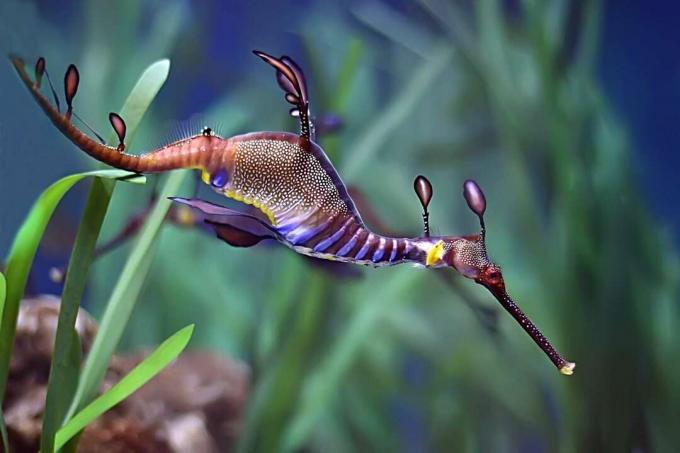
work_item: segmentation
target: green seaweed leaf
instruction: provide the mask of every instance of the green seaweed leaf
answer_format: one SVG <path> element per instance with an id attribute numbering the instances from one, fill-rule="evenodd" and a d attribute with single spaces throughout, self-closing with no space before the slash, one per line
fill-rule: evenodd
<path id="1" fill-rule="evenodd" d="M 247 428 L 241 434 L 238 451 L 270 451 L 277 450 L 288 419 L 293 411 L 305 380 L 305 372 L 314 349 L 314 341 L 320 330 L 325 307 L 322 302 L 328 293 L 328 280 L 321 276 L 313 274 L 299 301 L 299 309 L 290 328 L 290 334 L 278 356 L 266 370 L 265 377 L 253 391 L 252 399 L 246 421 Z"/>
<path id="2" fill-rule="evenodd" d="M 54 450 L 58 450 L 75 435 L 83 429 L 91 422 L 105 412 L 132 394 L 161 371 L 185 349 L 193 333 L 194 325 L 190 324 L 178 331 L 166 340 L 148 356 L 116 384 L 85 407 L 66 423 L 56 434 L 54 442 Z"/>
<path id="3" fill-rule="evenodd" d="M 6 296 L 6 279 L 3 273 L 1 271 L 0 273 L 0 314 L 2 314 L 4 307 Z"/>
<path id="4" fill-rule="evenodd" d="M 78 387 L 67 416 L 67 419 L 88 399 L 95 393 L 105 373 L 112 355 L 119 342 L 149 270 L 154 256 L 154 248 L 161 227 L 171 202 L 167 198 L 171 195 L 176 194 L 187 172 L 183 170 L 170 174 L 162 190 L 158 201 L 143 228 L 123 269 L 106 306 L 95 341 L 85 362 Z"/>
<path id="5" fill-rule="evenodd" d="M 95 246 L 115 185 L 115 181 L 95 181 L 91 188 L 70 261 L 63 293 L 55 342 L 54 356 L 50 370 L 40 449 L 44 452 L 51 452 L 56 431 L 62 424 L 77 387 L 80 364 L 80 344 L 75 325 L 78 309 L 91 263 L 93 259 Z M 150 105 L 167 78 L 169 70 L 169 60 L 162 60 L 152 64 L 140 77 L 124 104 L 121 113 L 128 121 L 128 145 Z"/>
<path id="6" fill-rule="evenodd" d="M 30 268 L 39 244 L 48 222 L 57 205 L 67 191 L 78 182 L 88 177 L 97 177 L 115 179 L 131 176 L 130 172 L 119 170 L 102 170 L 76 174 L 65 177 L 52 184 L 37 199 L 27 217 L 16 235 L 7 259 L 6 274 L 6 296 L 3 308 L 0 330 L 0 395 L 3 400 L 7 381 L 9 369 L 10 356 L 15 336 L 16 324 L 20 301 L 23 295 Z"/>
<path id="7" fill-rule="evenodd" d="M 121 116 L 125 118 L 128 125 L 128 137 L 132 137 L 153 100 L 167 79 L 170 67 L 170 60 L 164 59 L 153 63 L 144 71 L 128 96 L 121 110 Z M 101 335 L 103 329 L 102 325 L 89 356 L 85 363 L 84 368 L 69 409 L 64 420 L 68 420 L 78 407 L 85 389 L 84 384 L 93 385 L 90 381 L 91 365 L 97 353 L 94 347 L 103 341 Z M 116 341 L 108 355 L 101 360 L 105 362 L 104 368 L 107 366 Z M 110 302 L 114 299 L 112 295 Z"/>
<path id="8" fill-rule="evenodd" d="M 107 184 L 98 178 L 94 178 L 84 212 L 82 217 L 69 263 L 64 288 L 62 293 L 58 324 L 55 339 L 54 353 L 50 369 L 41 440 L 41 451 L 50 452 L 54 442 L 54 436 L 61 423 L 70 403 L 78 381 L 81 356 L 80 340 L 75 325 L 81 298 L 85 287 L 90 266 L 93 260 L 96 243 L 107 211 L 114 184 Z"/>
<path id="9" fill-rule="evenodd" d="M 6 296 L 6 280 L 4 274 L 0 273 L 0 313 L 2 313 Z"/>
<path id="10" fill-rule="evenodd" d="M 127 143 L 130 143 L 143 117 L 149 108 L 152 102 L 166 81 L 170 70 L 170 62 L 167 58 L 155 62 L 148 66 L 142 74 L 131 91 L 121 109 L 120 114 L 125 120 L 127 125 Z"/>

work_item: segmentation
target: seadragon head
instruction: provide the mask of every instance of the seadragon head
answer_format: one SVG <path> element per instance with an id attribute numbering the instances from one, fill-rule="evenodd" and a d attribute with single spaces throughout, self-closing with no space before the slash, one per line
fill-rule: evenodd
<path id="1" fill-rule="evenodd" d="M 466 180 L 463 187 L 463 194 L 469 208 L 479 217 L 481 231 L 478 235 L 441 237 L 436 240 L 427 255 L 426 264 L 445 267 L 451 267 L 466 277 L 485 287 L 512 316 L 543 351 L 562 374 L 569 375 L 573 374 L 575 363 L 567 361 L 558 353 L 547 339 L 517 305 L 507 292 L 501 268 L 490 260 L 487 253 L 486 244 L 486 229 L 484 221 L 484 213 L 486 209 L 486 200 L 484 194 L 478 184 L 472 180 Z M 427 207 L 432 196 L 432 186 L 424 176 L 418 176 L 415 181 L 414 187 L 423 207 L 423 217 L 425 228 L 425 236 L 429 238 L 429 215 Z"/>

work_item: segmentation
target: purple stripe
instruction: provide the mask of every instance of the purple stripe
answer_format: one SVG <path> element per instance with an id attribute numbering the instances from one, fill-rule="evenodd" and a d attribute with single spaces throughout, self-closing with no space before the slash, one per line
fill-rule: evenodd
<path id="1" fill-rule="evenodd" d="M 393 246 L 389 259 L 390 262 L 393 262 L 395 258 L 397 253 L 398 243 L 396 239 L 392 239 L 393 245 Z"/>
<path id="2" fill-rule="evenodd" d="M 349 253 L 354 247 L 357 241 L 357 237 L 353 236 L 336 254 L 338 256 L 343 257 Z"/>
<path id="3" fill-rule="evenodd" d="M 313 249 L 314 252 L 322 252 L 335 243 L 344 235 L 348 224 L 354 219 L 350 218 L 349 220 L 345 222 L 341 228 L 338 231 L 328 238 L 318 243 Z"/>
<path id="4" fill-rule="evenodd" d="M 378 247 L 374 253 L 372 259 L 373 263 L 380 261 L 384 254 L 386 242 L 384 238 L 381 238 Z"/>
<path id="5" fill-rule="evenodd" d="M 277 226 L 277 231 L 278 229 L 279 233 L 285 236 L 293 230 L 297 228 L 300 228 L 300 222 L 291 222 L 293 223 L 283 224 L 279 224 L 279 226 Z"/>
<path id="6" fill-rule="evenodd" d="M 328 226 L 328 220 L 319 226 L 313 227 L 303 225 L 292 228 L 288 234 L 285 234 L 286 239 L 290 241 L 294 245 L 298 245 L 303 243 L 310 239 L 319 233 Z"/>
<path id="7" fill-rule="evenodd" d="M 355 259 L 360 260 L 366 255 L 371 245 L 371 240 L 373 236 L 372 234 L 369 234 L 366 239 L 366 241 L 355 257 Z"/>

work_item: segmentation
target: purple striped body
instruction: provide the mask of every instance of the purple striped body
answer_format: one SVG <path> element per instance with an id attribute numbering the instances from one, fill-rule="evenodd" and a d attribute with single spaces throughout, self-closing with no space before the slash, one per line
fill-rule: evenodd
<path id="1" fill-rule="evenodd" d="M 299 252 L 307 255 L 339 261 L 376 266 L 381 266 L 399 264 L 405 262 L 424 263 L 425 255 L 434 242 L 428 240 L 385 237 L 372 232 L 361 222 L 349 216 L 345 216 L 327 223 L 325 227 L 317 231 L 313 234 L 301 240 L 283 235 L 280 241 Z"/>
<path id="2" fill-rule="evenodd" d="M 230 138 L 222 156 L 211 159 L 211 165 L 206 166 L 204 180 L 216 190 L 230 198 L 255 206 L 265 214 L 263 218 L 276 233 L 279 241 L 300 253 L 325 259 L 379 266 L 410 262 L 424 264 L 426 254 L 435 242 L 435 238 L 390 238 L 371 232 L 365 225 L 337 172 L 319 146 L 292 133 L 255 133 Z"/>

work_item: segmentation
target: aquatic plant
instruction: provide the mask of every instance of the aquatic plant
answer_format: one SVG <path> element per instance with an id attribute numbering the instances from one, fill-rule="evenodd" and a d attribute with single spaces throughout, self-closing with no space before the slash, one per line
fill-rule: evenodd
<path id="1" fill-rule="evenodd" d="M 113 350 L 118 342 L 128 308 L 136 300 L 128 293 L 141 285 L 145 272 L 121 276 L 119 292 L 127 293 L 128 298 L 123 299 L 115 294 L 108 306 L 109 310 L 81 375 L 80 368 L 80 343 L 75 328 L 76 317 L 97 240 L 116 180 L 124 177 L 129 181 L 144 180 L 137 175 L 117 170 L 101 170 L 68 176 L 56 182 L 45 190 L 36 202 L 15 238 L 7 259 L 6 269 L 7 283 L 2 278 L 2 327 L 0 337 L 0 402 L 5 391 L 19 307 L 33 259 L 50 217 L 66 192 L 81 180 L 91 177 L 93 181 L 72 252 L 62 294 L 52 362 L 49 375 L 41 441 L 41 451 L 50 452 L 61 448 L 91 421 L 140 387 L 173 360 L 184 348 L 190 339 L 193 326 L 188 326 L 169 338 L 119 382 L 97 398 L 92 400 L 107 367 Z M 129 114 L 133 133 L 167 76 L 169 63 L 165 61 L 153 65 L 143 74 L 121 110 Z M 136 253 L 131 255 L 131 267 L 148 255 L 148 249 L 153 242 L 168 205 L 168 201 L 160 201 L 136 244 Z M 4 421 L 2 427 L 5 451 L 10 451 Z M 173 190 L 180 174 L 168 180 L 169 190 Z"/>

